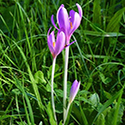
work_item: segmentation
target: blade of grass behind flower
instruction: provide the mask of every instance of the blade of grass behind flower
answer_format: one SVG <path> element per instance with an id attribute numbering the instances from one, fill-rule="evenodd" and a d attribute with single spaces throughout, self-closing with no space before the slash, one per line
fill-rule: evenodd
<path id="1" fill-rule="evenodd" d="M 78 50 L 80 54 L 85 67 L 87 75 L 89 75 L 89 72 L 84 59 L 80 48 L 78 43 L 74 35 L 73 36 L 73 37 L 76 42 L 75 42 L 77 46 Z"/>
<path id="2" fill-rule="evenodd" d="M 100 0 L 94 0 L 93 5 L 93 23 L 97 24 L 101 26 L 101 11 Z"/>
<path id="3" fill-rule="evenodd" d="M 75 74 L 75 79 L 77 79 L 77 74 L 76 70 L 75 59 L 73 53 L 71 46 L 70 49 L 73 61 L 73 70 Z"/>
<path id="4" fill-rule="evenodd" d="M 16 2 L 18 6 L 21 18 L 21 20 L 25 34 L 28 45 L 30 53 L 31 53 L 31 47 L 30 42 L 28 38 L 28 34 L 25 26 L 25 19 L 24 14 L 26 17 L 28 18 L 26 18 L 29 23 L 29 21 L 28 17 L 25 11 L 22 7 L 19 2 Z"/>
<path id="5" fill-rule="evenodd" d="M 98 31 L 94 32 L 96 31 L 83 30 L 85 35 L 96 36 L 109 37 L 123 36 L 125 36 L 125 35 L 119 32 L 118 33 L 116 32 L 96 32 Z"/>
<path id="6" fill-rule="evenodd" d="M 48 27 L 47 23 L 46 19 L 47 21 L 47 9 L 48 5 L 47 7 L 47 2 L 44 2 L 40 0 L 38 0 L 38 4 L 37 2 L 38 7 L 38 11 L 39 11 L 43 14 L 38 16 L 41 18 L 41 24 L 43 25 L 44 31 L 46 34 L 47 32 L 47 28 L 48 30 L 47 25 Z M 42 8 L 42 9 L 41 10 L 41 8 Z M 41 16 L 42 16 L 43 17 L 41 17 Z"/>

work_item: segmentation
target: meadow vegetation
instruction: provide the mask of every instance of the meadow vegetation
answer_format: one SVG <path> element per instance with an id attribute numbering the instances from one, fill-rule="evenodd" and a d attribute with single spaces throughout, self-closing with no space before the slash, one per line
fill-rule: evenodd
<path id="1" fill-rule="evenodd" d="M 56 21 L 56 13 L 61 4 L 64 4 L 68 11 L 72 9 L 78 11 L 76 4 L 77 3 L 82 6 L 83 14 L 80 26 L 72 35 L 70 42 L 77 41 L 71 45 L 69 49 L 68 84 L 67 90 L 68 92 L 67 103 L 68 100 L 70 89 L 73 82 L 76 79 L 81 82 L 79 91 L 74 101 L 71 106 L 66 124 L 69 125 L 125 125 L 125 95 L 124 91 L 125 87 L 125 0 L 47 0 L 0 0 L 0 125 L 55 125 L 51 104 L 51 81 L 52 61 L 53 59 L 47 44 L 47 33 L 50 27 L 55 30 L 51 22 L 51 15 L 54 14 L 54 18 Z M 63 121 L 63 86 L 64 64 L 65 60 L 64 55 L 65 50 L 63 50 L 61 54 L 57 57 L 54 80 L 55 105 L 58 122 L 59 125 L 62 125 Z"/>

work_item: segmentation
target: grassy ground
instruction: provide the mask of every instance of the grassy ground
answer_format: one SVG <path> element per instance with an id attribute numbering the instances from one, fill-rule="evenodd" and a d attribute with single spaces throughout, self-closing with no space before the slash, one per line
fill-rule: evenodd
<path id="1" fill-rule="evenodd" d="M 50 18 L 53 13 L 56 18 L 56 13 L 60 5 L 64 4 L 68 11 L 72 9 L 77 11 L 76 3 L 78 3 L 82 6 L 83 12 L 83 18 L 80 27 L 76 30 L 71 39 L 71 41 L 77 40 L 74 44 L 70 46 L 68 77 L 68 96 L 72 82 L 76 79 L 81 81 L 80 89 L 70 111 L 70 117 L 67 124 L 74 125 L 125 125 L 125 95 L 124 91 L 125 83 L 125 1 L 123 0 L 69 0 L 70 1 L 59 0 L 0 0 L 0 125 L 35 125 L 50 125 L 48 124 L 55 125 L 52 113 L 51 102 L 50 85 L 52 62 L 52 57 L 48 48 L 47 41 L 47 32 L 50 26 L 52 26 Z M 56 96 L 55 99 L 56 109 L 58 121 L 61 125 L 62 121 L 63 106 L 62 104 L 63 90 L 64 54 L 64 50 L 57 58 L 55 76 L 55 84 L 54 88 Z"/>

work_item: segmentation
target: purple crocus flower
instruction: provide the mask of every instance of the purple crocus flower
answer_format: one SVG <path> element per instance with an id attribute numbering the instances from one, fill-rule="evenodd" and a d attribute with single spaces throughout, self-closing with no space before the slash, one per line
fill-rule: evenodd
<path id="1" fill-rule="evenodd" d="M 57 38 L 55 43 L 55 38 L 54 31 L 53 31 L 50 33 L 51 28 L 48 30 L 47 37 L 48 46 L 53 57 L 53 58 L 57 57 L 57 54 L 58 56 L 63 49 L 64 49 L 65 45 L 65 36 L 64 32 L 59 30 L 57 34 Z"/>
<path id="2" fill-rule="evenodd" d="M 58 31 L 59 29 L 59 28 L 65 33 L 66 37 L 66 45 L 68 45 L 70 40 L 71 36 L 75 30 L 79 27 L 82 17 L 82 9 L 81 7 L 77 2 L 76 5 L 78 9 L 79 13 L 75 12 L 74 10 L 70 10 L 69 15 L 68 14 L 68 13 L 63 4 L 60 6 L 57 12 L 57 22 L 59 26 L 59 27 L 58 29 L 54 22 L 53 15 L 51 17 L 51 21 L 54 26 Z"/>
<path id="3" fill-rule="evenodd" d="M 70 91 L 69 104 L 71 104 L 75 97 L 78 91 L 80 86 L 80 81 L 79 83 L 76 79 L 73 83 Z"/>

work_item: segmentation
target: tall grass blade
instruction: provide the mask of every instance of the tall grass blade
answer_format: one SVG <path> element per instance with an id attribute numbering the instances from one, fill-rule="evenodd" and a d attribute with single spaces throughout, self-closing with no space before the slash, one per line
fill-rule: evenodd
<path id="1" fill-rule="evenodd" d="M 125 12 L 125 8 L 123 8 L 121 9 L 115 13 L 113 17 L 111 19 L 107 26 L 107 27 L 106 31 L 109 32 L 119 32 L 120 25 L 120 21 L 122 17 L 124 12 Z"/>
<path id="2" fill-rule="evenodd" d="M 96 24 L 100 25 L 101 27 L 101 11 L 100 0 L 94 0 L 93 7 L 93 23 Z"/>

